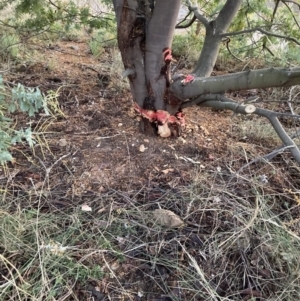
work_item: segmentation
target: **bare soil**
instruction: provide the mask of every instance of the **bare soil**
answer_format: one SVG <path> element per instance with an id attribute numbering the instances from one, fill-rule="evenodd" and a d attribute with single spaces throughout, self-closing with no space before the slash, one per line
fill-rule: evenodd
<path id="1" fill-rule="evenodd" d="M 202 167 L 222 165 L 230 150 L 231 140 L 231 113 L 214 111 L 197 107 L 186 110 L 187 120 L 187 127 L 181 138 L 164 139 L 159 137 L 149 137 L 139 132 L 139 120 L 134 111 L 131 96 L 129 90 L 115 91 L 117 82 L 110 82 L 110 74 L 106 74 L 111 59 L 107 53 L 104 58 L 96 59 L 90 54 L 85 43 L 62 42 L 45 49 L 43 55 L 45 62 L 35 62 L 16 73 L 9 80 L 19 82 L 29 87 L 38 87 L 45 92 L 49 90 L 56 90 L 60 87 L 59 104 L 66 117 L 52 122 L 46 131 L 53 133 L 46 135 L 50 150 L 57 159 L 64 155 L 69 154 L 66 158 L 77 169 L 72 172 L 72 177 L 80 182 L 74 185 L 72 193 L 79 195 L 85 191 L 103 189 L 111 187 L 118 189 L 125 189 L 130 185 L 145 185 L 151 180 L 156 179 L 160 182 L 167 182 L 179 176 L 183 181 L 191 181 L 189 173 L 190 168 L 196 164 Z M 166 174 L 162 171 L 167 169 L 175 170 Z M 36 127 L 40 126 L 39 116 L 36 121 Z M 145 152 L 138 150 L 143 143 Z M 60 144 L 60 139 L 67 140 Z M 14 156 L 19 157 L 18 151 Z"/>

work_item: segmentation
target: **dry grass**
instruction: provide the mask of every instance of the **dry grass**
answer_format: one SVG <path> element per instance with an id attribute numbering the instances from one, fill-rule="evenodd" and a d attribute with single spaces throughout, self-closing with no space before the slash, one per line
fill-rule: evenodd
<path id="1" fill-rule="evenodd" d="M 138 295 L 142 295 L 148 300 L 161 296 L 168 296 L 173 300 L 269 300 L 297 300 L 300 287 L 299 270 L 300 238 L 295 217 L 299 212 L 299 195 L 297 191 L 278 192 L 260 181 L 256 175 L 248 173 L 233 178 L 226 170 L 212 173 L 203 172 L 194 169 L 194 183 L 174 189 L 167 187 L 141 187 L 138 191 L 132 187 L 126 192 L 109 189 L 105 192 L 77 200 L 59 205 L 50 204 L 55 192 L 51 188 L 51 177 L 27 192 L 21 192 L 14 183 L 13 175 L 6 174 L 6 179 L 2 179 L 1 228 L 1 300 L 81 300 L 95 294 L 95 289 L 113 299 L 131 300 Z M 179 229 L 167 229 L 154 224 L 148 217 L 148 213 L 158 208 L 170 209 L 184 220 L 185 226 Z M 92 208 L 91 212 L 81 211 L 81 205 L 86 203 Z M 271 165 L 264 171 L 271 176 L 276 167 Z"/>

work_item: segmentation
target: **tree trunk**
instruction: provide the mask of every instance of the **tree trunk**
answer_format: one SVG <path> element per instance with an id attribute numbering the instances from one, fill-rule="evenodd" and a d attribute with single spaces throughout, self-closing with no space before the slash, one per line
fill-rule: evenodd
<path id="1" fill-rule="evenodd" d="M 145 60 L 146 78 L 148 91 L 148 95 L 154 102 L 154 108 L 157 110 L 163 110 L 166 108 L 166 104 L 164 100 L 167 86 L 166 78 L 161 74 L 161 70 L 164 63 L 163 60 L 163 50 L 171 47 L 172 40 L 181 3 L 181 0 L 157 0 L 148 26 L 146 30 L 146 45 Z"/>
<path id="2" fill-rule="evenodd" d="M 167 125 L 171 115 L 166 111 L 170 76 L 168 71 L 170 71 L 171 53 L 167 50 L 171 47 L 172 39 L 181 3 L 181 0 L 158 0 L 154 1 L 140 0 L 113 0 L 114 7 L 116 15 L 118 32 L 118 43 L 125 69 L 122 76 L 128 76 L 136 110 L 142 114 L 144 118 L 142 122 L 142 129 L 148 128 L 146 118 L 157 127 L 160 135 L 165 137 L 171 135 Z M 168 58 L 168 63 L 166 63 L 166 55 Z"/>
<path id="3" fill-rule="evenodd" d="M 170 67 L 171 57 L 169 50 L 174 32 L 181 1 L 177 0 L 113 0 L 114 7 L 116 15 L 118 32 L 118 43 L 125 69 L 123 75 L 128 76 L 136 110 L 153 125 L 161 136 L 166 137 L 170 135 L 171 131 L 169 125 L 174 124 L 178 127 L 173 133 L 180 133 L 180 126 L 184 124 L 183 114 L 180 112 L 182 107 L 198 104 L 203 99 L 201 95 L 213 94 L 248 89 L 300 85 L 300 68 L 275 68 L 247 71 L 215 77 L 208 77 L 212 72 L 219 50 L 221 40 L 241 6 L 242 0 L 227 0 L 216 19 L 210 22 L 197 11 L 196 7 L 190 7 L 199 21 L 203 23 L 206 29 L 206 37 L 200 57 L 193 72 L 197 76 L 194 80 L 186 81 L 186 77 L 174 76 L 174 82 L 170 82 L 165 67 Z M 166 55 L 168 55 L 168 66 L 166 62 Z M 193 79 L 193 75 L 188 78 Z"/>
<path id="4" fill-rule="evenodd" d="M 227 0 L 227 1 L 221 10 L 218 16 L 215 20 L 208 22 L 204 22 L 203 24 L 206 30 L 206 34 L 203 47 L 201 51 L 200 57 L 195 67 L 193 72 L 199 77 L 205 77 L 210 76 L 216 61 L 219 53 L 220 45 L 222 38 L 220 35 L 226 32 L 230 25 L 233 19 L 237 13 L 242 3 L 242 0 Z"/>
<path id="5" fill-rule="evenodd" d="M 142 106 L 144 101 L 147 96 L 146 80 L 144 66 L 144 54 L 142 49 L 144 44 L 145 36 L 145 8 L 141 6 L 141 2 L 134 0 L 114 0 L 113 3 L 117 21 L 117 34 L 118 44 L 125 70 L 122 76 L 128 76 L 128 77 L 133 98 L 133 101 Z"/>

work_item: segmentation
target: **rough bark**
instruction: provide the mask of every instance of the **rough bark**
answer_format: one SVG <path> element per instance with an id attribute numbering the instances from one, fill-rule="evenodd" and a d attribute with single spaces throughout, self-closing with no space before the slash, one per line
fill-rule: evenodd
<path id="1" fill-rule="evenodd" d="M 119 49 L 121 53 L 123 63 L 125 68 L 124 75 L 128 77 L 133 98 L 133 101 L 142 106 L 145 98 L 147 97 L 148 93 L 146 86 L 146 79 L 144 65 L 144 54 L 142 50 L 145 37 L 145 18 L 139 12 L 143 12 L 144 8 L 139 6 L 139 2 L 135 0 L 114 0 L 113 3 L 116 16 L 118 33 L 117 36 Z"/>

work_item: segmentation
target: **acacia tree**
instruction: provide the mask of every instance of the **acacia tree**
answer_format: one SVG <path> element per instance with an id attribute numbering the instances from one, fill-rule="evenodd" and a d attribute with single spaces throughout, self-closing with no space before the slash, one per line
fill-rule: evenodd
<path id="1" fill-rule="evenodd" d="M 213 107 L 220 109 L 228 109 L 243 114 L 257 114 L 268 118 L 277 133 L 283 142 L 283 149 L 289 148 L 296 160 L 300 163 L 300 153 L 298 147 L 285 131 L 278 119 L 281 115 L 290 115 L 294 118 L 300 118 L 300 116 L 291 114 L 282 114 L 256 107 L 252 104 L 242 105 L 223 95 L 227 91 L 275 87 L 287 87 L 300 84 L 300 68 L 274 68 L 251 70 L 226 75 L 210 77 L 217 59 L 222 42 L 225 38 L 227 43 L 234 37 L 251 32 L 261 32 L 264 49 L 272 53 L 268 46 L 266 37 L 284 39 L 298 46 L 299 42 L 293 37 L 271 30 L 279 27 L 274 21 L 280 5 L 285 5 L 290 11 L 297 26 L 300 26 L 291 9 L 299 10 L 300 5 L 294 1 L 280 0 L 264 2 L 260 5 L 273 10 L 270 19 L 266 21 L 264 27 L 246 28 L 247 24 L 240 31 L 228 31 L 233 21 L 239 15 L 240 21 L 251 5 L 251 0 L 228 0 L 223 3 L 218 12 L 211 16 L 207 15 L 197 7 L 186 1 L 189 12 L 186 18 L 186 26 L 190 25 L 195 21 L 200 22 L 205 29 L 205 37 L 201 53 L 191 75 L 171 74 L 171 67 L 172 61 L 171 46 L 179 11 L 182 4 L 180 0 L 113 0 L 117 24 L 118 43 L 125 69 L 123 75 L 128 77 L 135 108 L 142 116 L 142 125 L 144 130 L 149 129 L 149 124 L 154 126 L 161 137 L 168 137 L 172 134 L 179 135 L 181 129 L 184 125 L 184 116 L 182 109 L 194 105 Z M 208 1 L 197 1 L 204 4 Z"/>

